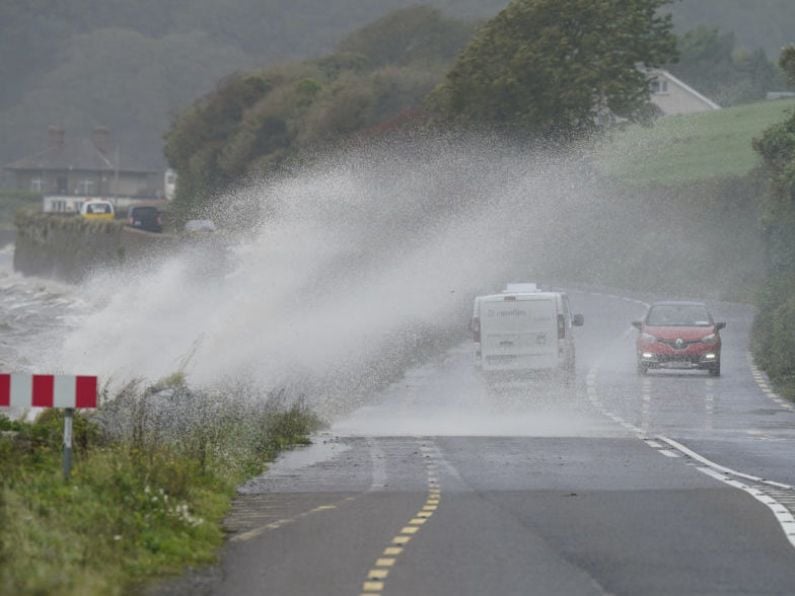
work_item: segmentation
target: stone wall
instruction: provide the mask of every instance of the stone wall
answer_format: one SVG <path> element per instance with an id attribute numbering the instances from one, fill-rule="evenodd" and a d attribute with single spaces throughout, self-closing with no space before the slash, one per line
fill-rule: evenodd
<path id="1" fill-rule="evenodd" d="M 120 221 L 90 221 L 77 216 L 65 216 L 19 212 L 15 221 L 17 229 L 14 256 L 14 269 L 22 274 L 49 278 L 74 283 L 81 281 L 93 270 L 120 265 L 146 256 L 155 252 L 173 250 L 178 239 L 172 235 L 150 233 L 126 227 Z"/>

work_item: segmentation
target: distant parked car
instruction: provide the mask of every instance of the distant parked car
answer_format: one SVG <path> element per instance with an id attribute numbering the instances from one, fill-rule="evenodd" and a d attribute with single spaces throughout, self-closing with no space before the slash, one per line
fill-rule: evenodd
<path id="1" fill-rule="evenodd" d="M 113 206 L 109 201 L 96 199 L 92 199 L 84 202 L 80 208 L 80 213 L 83 218 L 95 220 L 113 220 L 115 217 L 115 211 Z"/>
<path id="2" fill-rule="evenodd" d="M 190 220 L 186 222 L 184 228 L 185 232 L 197 234 L 206 233 L 211 233 L 215 231 L 216 227 L 213 221 L 208 219 L 197 219 L 195 220 Z"/>
<path id="3" fill-rule="evenodd" d="M 134 206 L 129 208 L 127 224 L 132 227 L 143 230 L 157 233 L 162 232 L 162 224 L 160 212 L 156 207 L 150 206 Z"/>
<path id="4" fill-rule="evenodd" d="M 650 306 L 644 319 L 632 323 L 640 332 L 636 342 L 638 373 L 644 375 L 652 368 L 707 369 L 710 375 L 718 377 L 721 373 L 721 343 L 720 330 L 726 327 L 725 322 L 715 322 L 704 303 L 697 302 L 656 302 Z"/>

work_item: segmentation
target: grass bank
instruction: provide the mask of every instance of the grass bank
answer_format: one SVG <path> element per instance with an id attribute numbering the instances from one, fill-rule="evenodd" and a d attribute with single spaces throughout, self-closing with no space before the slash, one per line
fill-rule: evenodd
<path id="1" fill-rule="evenodd" d="M 635 125 L 614 133 L 596 152 L 596 165 L 604 174 L 634 186 L 678 185 L 723 178 L 745 176 L 760 164 L 760 160 L 750 143 L 770 126 L 780 122 L 795 108 L 795 99 L 761 102 L 702 113 L 661 118 L 650 128 Z"/>
<path id="2" fill-rule="evenodd" d="M 49 410 L 31 424 L 0 418 L 0 594 L 119 594 L 131 591 L 154 578 L 183 571 L 184 567 L 211 563 L 224 537 L 220 524 L 241 481 L 259 472 L 281 449 L 308 442 L 308 434 L 318 426 L 318 421 L 300 402 L 289 404 L 283 395 L 259 396 L 241 387 L 228 394 L 194 392 L 178 378 L 154 388 L 131 384 L 112 400 L 106 400 L 97 412 L 75 415 L 75 465 L 71 481 L 65 484 L 61 475 L 62 412 Z"/>

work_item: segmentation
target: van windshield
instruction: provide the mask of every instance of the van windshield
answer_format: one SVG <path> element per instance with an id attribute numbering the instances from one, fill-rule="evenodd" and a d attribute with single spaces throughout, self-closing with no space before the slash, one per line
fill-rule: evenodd
<path id="1" fill-rule="evenodd" d="M 656 305 L 651 308 L 647 317 L 646 324 L 652 326 L 711 326 L 712 322 L 709 314 L 704 306 L 700 305 Z"/>

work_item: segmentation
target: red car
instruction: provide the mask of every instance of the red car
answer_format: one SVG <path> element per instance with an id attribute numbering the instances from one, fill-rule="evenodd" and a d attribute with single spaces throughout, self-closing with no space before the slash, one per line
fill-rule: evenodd
<path id="1" fill-rule="evenodd" d="M 720 376 L 721 345 L 720 330 L 726 327 L 726 322 L 715 322 L 705 304 L 697 302 L 675 302 L 657 302 L 651 305 L 644 319 L 632 323 L 640 332 L 636 342 L 637 354 L 637 366 L 639 374 L 645 375 L 651 368 L 706 369 L 713 376 Z"/>

